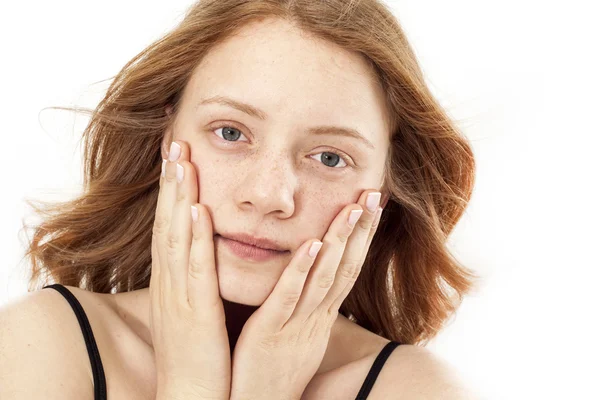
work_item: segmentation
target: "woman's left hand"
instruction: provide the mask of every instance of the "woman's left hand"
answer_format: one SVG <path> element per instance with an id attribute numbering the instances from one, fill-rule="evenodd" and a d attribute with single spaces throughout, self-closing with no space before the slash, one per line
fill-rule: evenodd
<path id="1" fill-rule="evenodd" d="M 367 192 L 363 193 L 359 203 L 346 206 L 333 221 L 323 240 L 322 249 L 316 259 L 309 256 L 308 251 L 312 243 L 320 243 L 311 239 L 298 249 L 270 295 L 246 322 L 238 339 L 232 358 L 232 385 L 230 399 L 235 400 L 269 399 L 269 395 L 275 399 L 299 400 L 308 384 L 320 366 L 326 350 L 331 330 L 338 316 L 339 308 L 351 290 L 361 270 L 381 215 L 380 192 L 370 191 L 376 194 L 372 202 L 375 206 L 372 213 L 367 207 Z M 364 211 L 362 215 L 357 211 L 359 219 L 355 226 L 348 223 L 352 210 Z"/>

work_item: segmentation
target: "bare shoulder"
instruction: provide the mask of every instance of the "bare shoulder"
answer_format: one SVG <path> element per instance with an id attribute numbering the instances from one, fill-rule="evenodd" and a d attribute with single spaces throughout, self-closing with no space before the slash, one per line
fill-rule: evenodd
<path id="1" fill-rule="evenodd" d="M 75 397 L 85 399 L 93 390 L 93 382 L 85 345 L 81 339 L 81 330 L 70 306 L 61 294 L 52 289 L 48 288 L 25 294 L 12 300 L 0 307 L 0 398 L 23 399 L 39 398 L 54 399 Z M 75 292 L 81 289 L 67 287 Z"/>
<path id="2" fill-rule="evenodd" d="M 394 348 L 386 360 L 375 380 L 368 396 L 368 400 L 390 400 L 397 399 L 420 400 L 437 399 L 456 400 L 471 400 L 480 399 L 464 383 L 452 366 L 428 349 L 413 345 L 401 345 Z M 339 328 L 344 334 L 339 336 L 335 351 L 342 361 L 335 367 L 315 376 L 308 385 L 301 400 L 318 400 L 322 399 L 341 400 L 355 398 L 363 386 L 368 383 L 366 379 L 378 356 L 390 341 L 357 325 L 340 318 Z"/>
<path id="3" fill-rule="evenodd" d="M 472 389 L 467 386 L 458 373 L 451 365 L 428 349 L 414 345 L 400 345 L 390 355 L 379 375 L 369 397 L 375 399 L 420 399 L 475 400 L 479 398 Z"/>

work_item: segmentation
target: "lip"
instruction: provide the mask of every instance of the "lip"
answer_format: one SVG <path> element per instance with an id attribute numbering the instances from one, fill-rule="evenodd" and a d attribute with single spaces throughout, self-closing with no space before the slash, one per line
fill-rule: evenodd
<path id="1" fill-rule="evenodd" d="M 280 257 L 288 253 L 288 251 L 281 251 L 265 249 L 250 245 L 249 244 L 228 238 L 221 235 L 216 235 L 217 241 L 222 241 L 232 253 L 241 258 L 251 261 L 265 261 Z"/>
<path id="2" fill-rule="evenodd" d="M 268 250 L 280 251 L 283 252 L 288 250 L 282 246 L 278 243 L 272 240 L 265 238 L 254 237 L 251 235 L 244 233 L 227 233 L 220 235 L 226 238 L 232 240 L 255 247 Z"/>

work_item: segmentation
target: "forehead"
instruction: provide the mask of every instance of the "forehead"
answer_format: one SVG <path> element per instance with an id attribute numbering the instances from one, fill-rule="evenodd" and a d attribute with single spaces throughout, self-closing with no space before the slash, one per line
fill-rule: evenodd
<path id="1" fill-rule="evenodd" d="M 330 42 L 312 37 L 286 22 L 278 19 L 271 19 L 246 25 L 228 39 L 212 48 L 194 70 L 185 95 L 194 105 L 206 98 L 218 95 L 230 96 L 265 111 L 268 120 L 277 121 L 284 119 L 289 123 L 290 117 L 296 123 L 311 125 L 322 124 L 343 124 L 359 131 L 377 146 L 387 138 L 384 93 L 365 60 L 359 54 L 350 52 Z"/>

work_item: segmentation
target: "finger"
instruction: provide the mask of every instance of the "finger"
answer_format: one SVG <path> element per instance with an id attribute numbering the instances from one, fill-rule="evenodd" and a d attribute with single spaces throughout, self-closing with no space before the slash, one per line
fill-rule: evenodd
<path id="1" fill-rule="evenodd" d="M 266 328 L 273 332 L 280 331 L 290 319 L 296 308 L 303 291 L 308 274 L 323 243 L 319 241 L 310 240 L 297 249 L 292 259 L 284 271 L 272 292 L 260 308 L 269 316 L 268 321 L 264 322 Z"/>
<path id="2" fill-rule="evenodd" d="M 188 161 L 183 159 L 183 154 L 177 164 L 176 178 L 177 184 L 176 196 L 173 211 L 168 241 L 170 254 L 169 262 L 169 268 L 171 280 L 171 297 L 180 304 L 188 304 L 188 276 L 190 249 L 192 241 L 192 226 L 191 205 L 198 203 L 198 193 L 195 169 L 193 165 Z M 181 147 L 185 147 L 184 142 Z"/>
<path id="3" fill-rule="evenodd" d="M 160 309 L 164 309 L 163 283 L 166 278 L 161 276 L 161 256 L 158 249 L 159 245 L 159 237 L 167 227 L 165 216 L 162 210 L 164 210 L 164 191 L 166 168 L 168 160 L 163 158 L 161 168 L 161 173 L 159 177 L 159 191 L 158 195 L 152 234 L 151 257 L 152 261 L 151 266 L 151 273 L 149 286 L 150 306 L 150 323 L 154 326 L 153 319 L 160 317 Z M 166 265 L 163 259 L 162 265 Z M 161 324 L 157 320 L 157 325 Z"/>
<path id="4" fill-rule="evenodd" d="M 150 277 L 149 292 L 151 296 L 155 293 L 158 283 L 160 279 L 160 267 L 159 258 L 158 254 L 156 241 L 157 237 L 156 232 L 156 224 L 157 220 L 156 215 L 158 210 L 160 199 L 160 191 L 162 186 L 163 178 L 165 172 L 165 168 L 167 160 L 163 158 L 162 162 L 161 173 L 159 176 L 159 193 L 157 199 L 157 204 L 155 212 L 155 217 L 153 229 L 151 251 L 151 272 Z"/>
<path id="5" fill-rule="evenodd" d="M 160 268 L 158 260 L 159 260 L 156 241 L 156 236 L 152 234 L 151 254 L 152 262 L 150 279 L 149 288 L 149 293 L 151 298 L 155 298 L 161 302 L 162 300 L 157 296 L 155 296 L 159 291 L 156 290 L 158 283 L 160 279 Z"/>
<path id="6" fill-rule="evenodd" d="M 214 235 L 213 230 L 212 219 L 208 210 L 204 205 L 198 204 L 193 205 L 197 210 L 198 220 L 192 223 L 192 243 L 190 248 L 189 263 L 189 269 L 187 281 L 187 289 L 189 306 L 198 312 L 202 312 L 208 318 L 220 318 L 223 314 L 223 305 L 220 297 L 218 279 L 215 263 Z M 213 313 L 218 310 L 218 314 Z"/>
<path id="7" fill-rule="evenodd" d="M 334 282 L 336 274 L 337 267 L 340 263 L 344 248 L 353 230 L 354 226 L 349 223 L 349 218 L 351 214 L 360 215 L 363 210 L 355 204 L 347 206 L 337 215 L 323 239 L 323 246 L 307 279 L 302 297 L 298 303 L 293 318 L 298 318 L 304 321 L 313 313 L 322 302 Z"/>
<path id="8" fill-rule="evenodd" d="M 360 273 L 364 260 L 363 255 L 365 246 L 368 240 L 374 220 L 376 216 L 381 196 L 381 192 L 373 191 L 362 197 L 360 203 L 365 211 L 357 223 L 345 247 L 342 251 L 342 255 L 333 285 L 326 295 L 323 301 L 322 307 L 326 307 L 331 315 L 337 315 L 338 309 L 331 308 L 335 301 L 342 293 L 348 285 L 353 285 Z M 367 208 L 367 204 L 371 205 L 371 209 Z"/>
<path id="9" fill-rule="evenodd" d="M 152 260 L 153 258 L 152 267 L 153 271 L 150 278 L 149 295 L 149 322 L 151 330 L 156 334 L 160 334 L 160 327 L 162 326 L 161 311 L 167 306 L 164 302 L 164 297 L 160 288 L 160 271 L 158 259 L 159 259 L 157 245 L 157 237 L 153 235 L 152 238 Z"/>
<path id="10" fill-rule="evenodd" d="M 158 267 L 160 270 L 157 288 L 159 288 L 164 302 L 169 302 L 171 289 L 171 279 L 169 267 L 169 250 L 168 246 L 171 221 L 177 190 L 177 182 L 176 178 L 177 166 L 176 166 L 178 158 L 186 155 L 182 153 L 185 149 L 178 143 L 171 145 L 171 150 L 164 168 L 165 174 L 161 178 L 159 196 L 158 194 L 157 207 L 152 235 L 156 235 L 156 241 L 158 257 Z"/>
<path id="11" fill-rule="evenodd" d="M 376 232 L 379 226 L 379 223 L 381 219 L 382 211 L 382 207 L 378 207 L 377 213 L 376 213 L 367 242 L 363 251 L 362 259 L 364 263 L 364 261 L 369 250 L 373 239 Z"/>
<path id="12" fill-rule="evenodd" d="M 154 291 L 161 293 L 161 299 L 163 294 L 170 286 L 170 279 L 167 267 L 167 260 L 165 246 L 166 238 L 169 229 L 171 214 L 171 210 L 166 204 L 171 204 L 172 190 L 172 186 L 170 182 L 171 169 L 168 160 L 163 160 L 163 172 L 159 180 L 159 191 L 158 195 L 152 234 L 156 249 L 152 261 L 152 276 L 154 279 L 151 283 Z"/>
<path id="13" fill-rule="evenodd" d="M 379 222 L 381 218 L 382 208 L 378 206 L 378 210 L 375 217 L 368 240 L 363 253 L 362 258 L 362 262 L 360 262 L 361 270 L 364 263 L 365 258 L 368 251 L 375 233 L 379 225 Z M 356 280 L 356 279 L 350 281 L 339 296 L 337 298 L 330 307 L 332 311 L 333 310 L 339 311 L 342 304 L 352 289 Z"/>

